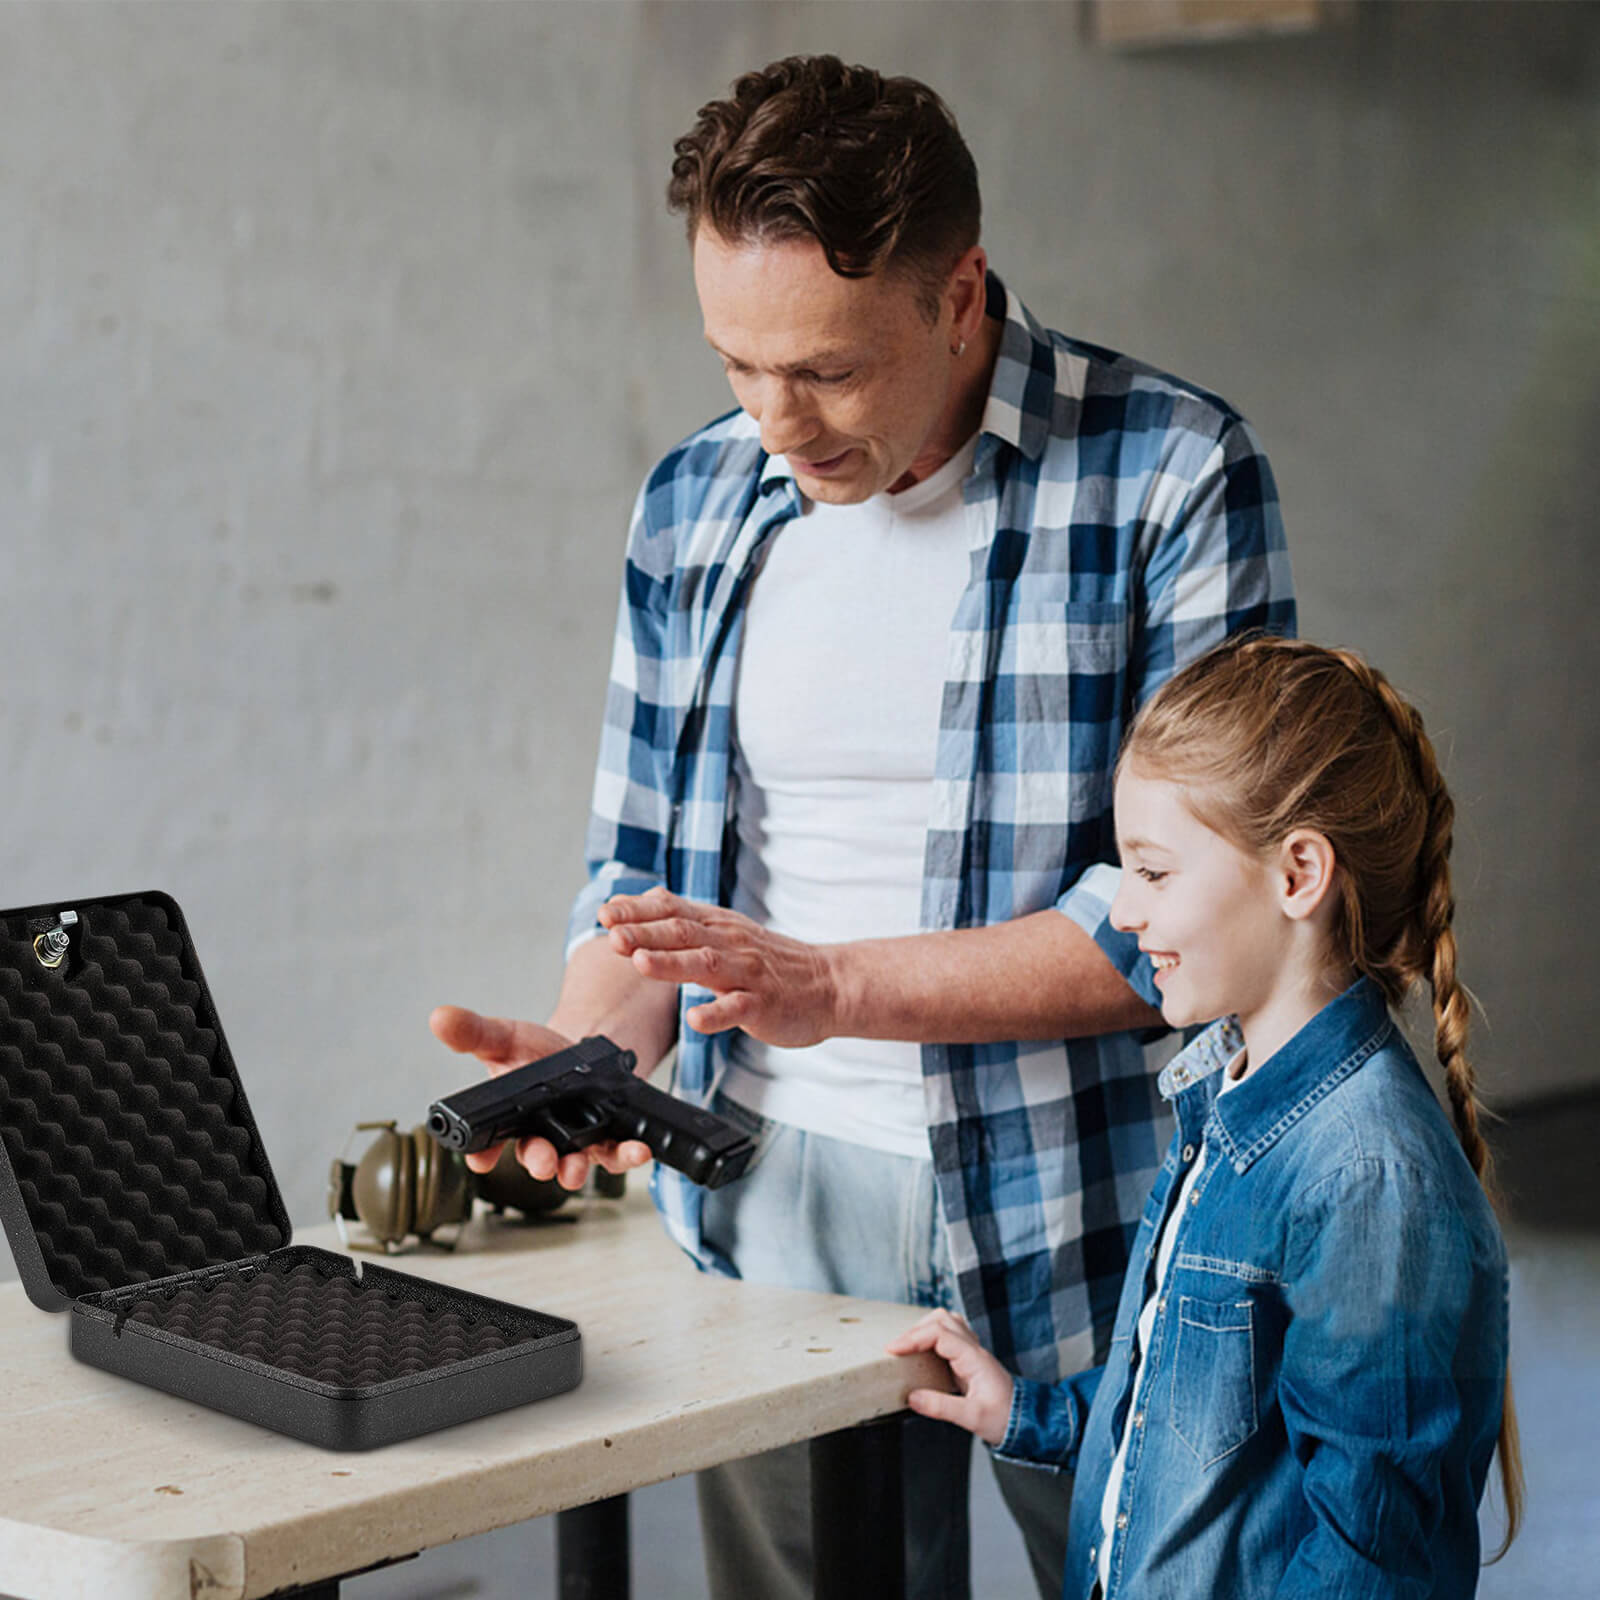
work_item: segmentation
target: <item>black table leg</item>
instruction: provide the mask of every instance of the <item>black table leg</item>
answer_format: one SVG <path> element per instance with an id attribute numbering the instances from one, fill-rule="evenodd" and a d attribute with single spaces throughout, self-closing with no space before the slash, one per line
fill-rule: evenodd
<path id="1" fill-rule="evenodd" d="M 816 1600 L 849 1600 L 866 1594 L 878 1600 L 903 1600 L 905 1592 L 904 1524 L 901 1467 L 901 1413 L 814 1439 L 811 1445 L 812 1515 Z"/>
<path id="2" fill-rule="evenodd" d="M 626 1494 L 557 1513 L 557 1559 L 559 1600 L 628 1600 L 630 1587 L 630 1551 L 628 1501 Z"/>

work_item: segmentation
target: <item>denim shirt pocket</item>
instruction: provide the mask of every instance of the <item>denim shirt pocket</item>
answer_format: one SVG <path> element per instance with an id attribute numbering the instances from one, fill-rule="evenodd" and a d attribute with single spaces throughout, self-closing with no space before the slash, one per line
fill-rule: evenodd
<path id="1" fill-rule="evenodd" d="M 1183 1294 L 1177 1301 L 1177 1328 L 1173 1358 L 1171 1426 L 1205 1468 L 1241 1447 L 1258 1428 L 1255 1386 L 1254 1307 L 1249 1300 L 1215 1302 Z"/>

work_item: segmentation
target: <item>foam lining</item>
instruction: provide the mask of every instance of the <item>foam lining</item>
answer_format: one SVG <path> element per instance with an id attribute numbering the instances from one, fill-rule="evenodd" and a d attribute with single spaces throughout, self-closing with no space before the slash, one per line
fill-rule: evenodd
<path id="1" fill-rule="evenodd" d="M 0 1136 L 52 1284 L 70 1298 L 275 1250 L 289 1239 L 286 1218 L 180 916 L 164 895 L 93 902 L 81 908 L 68 959 L 55 971 L 40 965 L 33 940 L 54 918 L 21 911 L 0 919 Z"/>
<path id="2" fill-rule="evenodd" d="M 582 1380 L 581 1335 L 571 1321 L 375 1266 L 357 1276 L 345 1256 L 289 1243 L 290 1225 L 180 910 L 167 895 L 151 893 L 0 912 L 0 1213 L 28 1296 L 46 1311 L 69 1308 L 69 1347 L 78 1360 L 330 1450 L 374 1448 L 570 1390 Z"/>
<path id="3" fill-rule="evenodd" d="M 484 1300 L 403 1275 L 371 1269 L 357 1282 L 346 1259 L 313 1249 L 291 1247 L 262 1263 L 240 1263 L 220 1273 L 105 1297 L 99 1302 L 127 1323 L 141 1324 L 315 1381 L 341 1387 L 364 1388 L 415 1375 L 560 1333 L 570 1325 L 561 1320 Z"/>

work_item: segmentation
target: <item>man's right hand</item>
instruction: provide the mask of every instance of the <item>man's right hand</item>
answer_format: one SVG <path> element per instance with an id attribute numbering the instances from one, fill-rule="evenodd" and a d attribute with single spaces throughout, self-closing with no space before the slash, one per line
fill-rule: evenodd
<path id="1" fill-rule="evenodd" d="M 468 1009 L 441 1005 L 430 1014 L 429 1027 L 436 1037 L 453 1051 L 472 1054 L 496 1076 L 559 1051 L 576 1042 L 553 1029 L 533 1022 L 483 1016 Z M 594 1162 L 615 1174 L 643 1165 L 652 1157 L 648 1146 L 639 1140 L 595 1145 L 560 1157 L 550 1141 L 536 1137 L 518 1141 L 517 1159 L 532 1176 L 547 1181 L 553 1178 L 570 1191 L 581 1189 Z M 494 1145 L 464 1157 L 474 1172 L 488 1172 L 498 1159 L 503 1145 Z"/>

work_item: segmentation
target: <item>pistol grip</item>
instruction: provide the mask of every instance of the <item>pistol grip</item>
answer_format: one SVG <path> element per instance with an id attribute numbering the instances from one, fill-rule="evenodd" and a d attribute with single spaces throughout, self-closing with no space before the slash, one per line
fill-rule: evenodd
<path id="1" fill-rule="evenodd" d="M 628 1105 L 619 1108 L 612 1122 L 613 1138 L 641 1138 L 651 1149 L 656 1158 L 707 1187 L 717 1187 L 742 1174 L 754 1144 L 723 1118 L 691 1105 L 642 1082 L 633 1089 Z"/>

